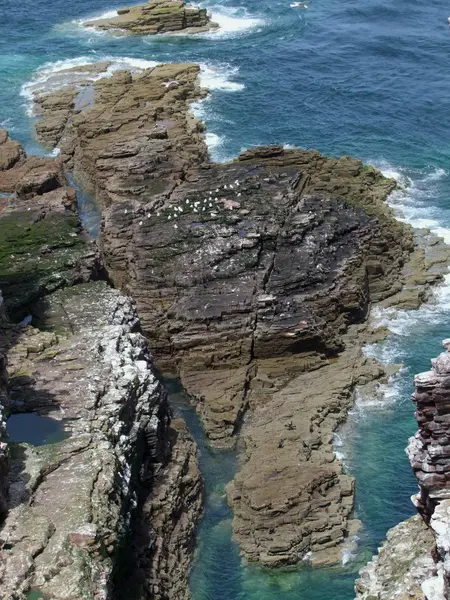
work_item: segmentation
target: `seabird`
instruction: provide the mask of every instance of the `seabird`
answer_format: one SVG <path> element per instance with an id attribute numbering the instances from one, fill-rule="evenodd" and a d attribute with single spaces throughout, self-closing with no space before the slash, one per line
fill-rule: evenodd
<path id="1" fill-rule="evenodd" d="M 179 83 L 179 82 L 175 80 L 169 80 L 171 81 L 163 82 L 161 86 L 168 87 L 172 84 L 176 84 L 178 87 Z"/>
<path id="2" fill-rule="evenodd" d="M 141 221 L 139 221 L 139 226 L 142 226 L 143 224 L 143 222 Z"/>
<path id="3" fill-rule="evenodd" d="M 172 226 L 176 229 L 179 227 L 177 226 L 179 225 L 175 224 Z"/>

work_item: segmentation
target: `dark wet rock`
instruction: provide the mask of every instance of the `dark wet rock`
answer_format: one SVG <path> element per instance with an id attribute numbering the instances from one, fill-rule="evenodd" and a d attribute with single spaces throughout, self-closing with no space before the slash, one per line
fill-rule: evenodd
<path id="1" fill-rule="evenodd" d="M 175 32 L 192 33 L 199 33 L 217 29 L 219 24 L 212 22 L 205 8 L 191 7 L 186 6 L 185 0 L 150 0 L 144 4 L 118 9 L 117 16 L 100 19 L 85 23 L 85 27 L 92 27 L 102 30 L 121 30 L 131 34 L 140 34 L 151 35 Z"/>
<path id="2" fill-rule="evenodd" d="M 361 345 L 373 334 L 360 326 L 374 301 L 399 306 L 417 306 L 425 299 L 432 284 L 442 279 L 444 249 L 433 258 L 417 248 L 411 227 L 396 221 L 385 200 L 396 184 L 376 170 L 351 157 L 328 158 L 313 150 L 287 149 L 277 146 L 250 149 L 228 164 L 208 164 L 202 124 L 188 114 L 189 102 L 202 96 L 197 83 L 198 68 L 194 65 L 167 65 L 144 71 L 140 76 L 125 71 L 95 82 L 89 107 L 76 111 L 77 89 L 62 133 L 55 137 L 66 163 L 84 186 L 96 196 L 103 208 L 101 244 L 108 274 L 116 285 L 135 299 L 143 330 L 160 367 L 176 370 L 201 415 L 207 435 L 216 446 L 231 446 L 240 430 L 245 444 L 241 469 L 227 491 L 235 513 L 234 533 L 246 557 L 267 565 L 294 564 L 311 551 L 314 565 L 335 562 L 352 527 L 348 518 L 353 502 L 353 484 L 332 452 L 332 432 L 344 420 L 357 386 L 385 376 L 380 368 L 360 354 Z M 48 114 L 40 97 L 44 124 Z"/>

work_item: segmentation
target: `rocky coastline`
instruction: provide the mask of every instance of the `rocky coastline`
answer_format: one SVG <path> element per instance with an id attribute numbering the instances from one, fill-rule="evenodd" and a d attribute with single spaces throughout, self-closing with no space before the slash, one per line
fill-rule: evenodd
<path id="1" fill-rule="evenodd" d="M 3 192 L 0 209 L 1 266 L 0 285 L 5 300 L 0 321 L 0 395 L 2 405 L 0 435 L 0 509 L 3 520 L 0 531 L 0 597 L 10 600 L 23 600 L 34 593 L 36 597 L 109 599 L 129 596 L 131 588 L 136 597 L 187 598 L 187 585 L 195 525 L 202 512 L 203 488 L 194 445 L 185 429 L 171 415 L 166 392 L 155 374 L 154 366 L 131 299 L 108 285 L 97 245 L 82 228 L 77 214 L 75 192 L 65 182 L 62 162 L 58 159 L 30 157 L 2 130 L 0 134 L 0 186 Z M 10 441 L 5 434 L 5 416 L 23 417 L 29 415 L 59 424 L 56 439 L 33 442 Z M 139 567 L 122 559 L 131 549 Z M 132 536 L 139 522 L 141 539 Z M 124 579 L 134 583 L 123 592 Z M 145 569 L 145 577 L 136 577 L 138 569 Z"/>
<path id="2" fill-rule="evenodd" d="M 206 9 L 187 6 L 184 0 L 150 0 L 144 4 L 117 9 L 117 16 L 101 18 L 86 22 L 83 26 L 103 30 L 122 31 L 129 34 L 142 35 L 152 35 L 182 32 L 186 34 L 202 33 L 218 29 L 219 25 L 213 22 L 208 14 Z"/>
<path id="3" fill-rule="evenodd" d="M 238 436 L 245 442 L 239 471 L 228 487 L 228 498 L 234 512 L 233 532 L 246 559 L 268 566 L 289 565 L 309 556 L 314 566 L 338 562 L 342 545 L 358 524 L 349 519 L 353 504 L 353 479 L 345 474 L 332 449 L 333 430 L 345 419 L 357 387 L 387 377 L 380 366 L 362 355 L 362 346 L 386 333 L 372 330 L 365 322 L 373 303 L 416 309 L 447 270 L 449 248 L 423 231 L 422 239 L 429 237 L 427 250 L 418 245 L 415 231 L 395 219 L 385 200 L 396 183 L 351 157 L 328 158 L 313 150 L 289 150 L 276 146 L 249 149 L 229 164 L 210 164 L 202 124 L 189 113 L 189 103 L 206 95 L 198 85 L 198 65 L 161 65 L 136 75 L 124 70 L 92 82 L 88 70 L 106 71 L 108 65 L 86 66 L 86 80 L 75 86 L 35 98 L 39 119 L 36 129 L 39 139 L 50 147 L 59 146 L 62 160 L 99 203 L 102 213 L 100 246 L 106 270 L 114 285 L 135 300 L 143 332 L 160 369 L 176 372 L 199 413 L 211 443 L 219 447 L 232 447 Z"/>
<path id="4" fill-rule="evenodd" d="M 401 524 L 388 533 L 387 540 L 375 558 L 361 573 L 361 578 L 356 585 L 359 600 L 383 599 L 394 596 L 383 595 L 387 589 L 392 593 L 394 583 L 397 591 L 395 597 L 406 597 L 418 600 L 447 600 L 450 596 L 450 487 L 448 481 L 450 450 L 449 424 L 450 340 L 443 340 L 445 351 L 432 361 L 432 370 L 417 375 L 414 380 L 415 390 L 412 400 L 416 407 L 415 415 L 418 425 L 417 433 L 409 439 L 407 454 L 419 485 L 419 492 L 411 498 L 420 515 Z M 384 555 L 392 566 L 397 558 L 404 562 L 403 577 L 399 578 L 394 569 L 388 573 L 382 566 Z M 407 538 L 411 538 L 411 552 L 407 553 Z M 414 590 L 410 591 L 410 581 L 414 579 Z M 402 531 L 402 539 L 396 534 Z"/>

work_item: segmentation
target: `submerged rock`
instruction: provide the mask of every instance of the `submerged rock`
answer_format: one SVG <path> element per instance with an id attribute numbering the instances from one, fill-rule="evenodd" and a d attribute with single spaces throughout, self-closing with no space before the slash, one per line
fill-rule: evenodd
<path id="1" fill-rule="evenodd" d="M 117 11 L 117 16 L 98 19 L 85 23 L 85 27 L 92 27 L 102 30 L 122 30 L 132 34 L 142 34 L 151 35 L 183 31 L 183 33 L 199 33 L 217 29 L 219 25 L 211 21 L 206 9 L 195 7 L 188 7 L 183 0 L 150 0 L 144 4 L 122 8 Z"/>
<path id="2" fill-rule="evenodd" d="M 412 228 L 396 220 L 384 200 L 396 184 L 352 157 L 328 158 L 313 150 L 285 149 L 279 146 L 252 148 L 228 164 L 209 164 L 202 125 L 189 114 L 189 101 L 203 96 L 197 82 L 198 68 L 194 65 L 164 65 L 136 75 L 124 71 L 90 84 L 90 105 L 79 108 L 80 87 L 37 98 L 43 119 L 37 133 L 61 146 L 63 159 L 86 188 L 95 194 L 103 209 L 101 244 L 109 277 L 135 300 L 144 332 L 160 367 L 176 370 L 197 408 L 211 442 L 218 446 L 232 446 L 241 428 L 245 444 L 240 471 L 227 491 L 235 513 L 234 533 L 246 558 L 268 565 L 293 564 L 311 552 L 314 565 L 339 561 L 340 548 L 351 528 L 348 518 L 353 502 L 353 479 L 345 475 L 332 450 L 332 432 L 346 417 L 356 386 L 383 376 L 382 370 L 361 356 L 360 347 L 371 333 L 356 325 L 365 321 L 372 302 L 416 307 L 425 299 L 430 285 L 443 278 L 442 256 L 433 260 L 415 245 Z M 66 106 L 58 123 L 48 125 L 50 108 L 60 97 Z"/>

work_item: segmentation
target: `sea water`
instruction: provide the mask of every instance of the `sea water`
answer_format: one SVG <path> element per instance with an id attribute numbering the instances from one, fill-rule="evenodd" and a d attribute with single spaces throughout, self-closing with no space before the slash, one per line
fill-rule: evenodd
<path id="1" fill-rule="evenodd" d="M 111 60 L 110 72 L 119 68 L 141 69 L 159 62 L 194 61 L 202 64 L 202 84 L 211 90 L 210 97 L 192 108 L 208 125 L 207 140 L 213 160 L 224 161 L 251 145 L 271 143 L 314 148 L 331 155 L 355 155 L 381 168 L 385 174 L 396 178 L 403 187 L 389 198 L 399 218 L 421 227 L 429 227 L 450 242 L 450 144 L 447 129 L 450 125 L 450 34 L 447 22 L 450 9 L 444 0 L 426 3 L 415 0 L 313 0 L 307 10 L 291 9 L 288 0 L 205 0 L 201 2 L 221 25 L 221 31 L 191 36 L 130 37 L 84 30 L 83 21 L 111 13 L 129 2 L 109 0 L 0 0 L 0 123 L 31 152 L 47 153 L 34 139 L 31 93 L 56 87 L 70 76 L 60 72 L 71 66 L 106 59 Z M 416 428 L 410 399 L 413 374 L 429 368 L 429 362 L 440 350 L 440 340 L 450 336 L 450 286 L 445 281 L 433 303 L 413 312 L 380 311 L 373 317 L 393 331 L 388 340 L 365 351 L 385 362 L 403 363 L 403 368 L 382 390 L 382 399 L 358 399 L 346 426 L 336 434 L 336 451 L 356 478 L 356 515 L 364 522 L 357 549 L 349 548 L 343 555 L 343 564 L 329 569 L 312 569 L 306 566 L 288 573 L 270 572 L 243 565 L 231 537 L 231 514 L 225 502 L 224 488 L 236 469 L 236 454 L 209 449 L 197 421 L 178 391 L 174 392 L 200 446 L 200 460 L 207 487 L 207 509 L 199 533 L 196 560 L 190 583 L 193 600 L 353 600 L 353 583 L 359 567 L 377 548 L 388 528 L 414 513 L 409 497 L 417 488 L 403 449 Z M 95 235 L 98 223 L 88 224 Z"/>

